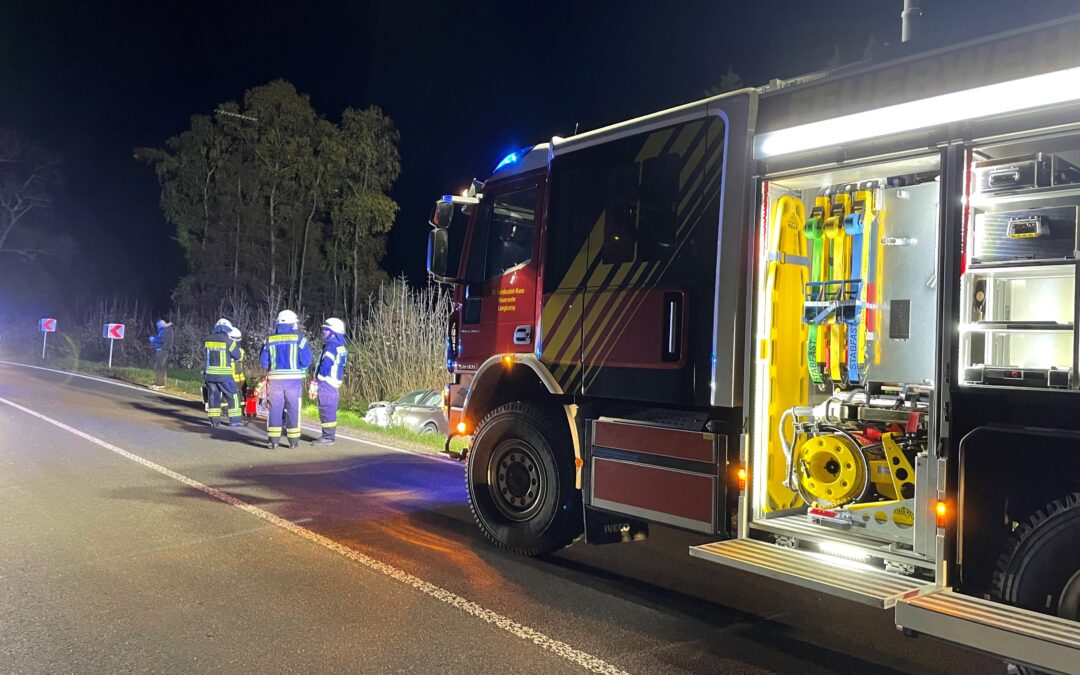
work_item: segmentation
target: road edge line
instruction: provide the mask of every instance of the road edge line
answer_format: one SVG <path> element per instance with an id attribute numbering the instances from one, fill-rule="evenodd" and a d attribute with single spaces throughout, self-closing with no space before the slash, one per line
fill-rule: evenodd
<path id="1" fill-rule="evenodd" d="M 55 373 L 100 382 L 134 390 L 149 394 L 168 397 L 178 400 L 189 402 L 197 400 L 193 398 L 189 398 L 168 392 L 152 390 L 146 387 L 129 383 L 82 373 L 4 360 L 0 360 L 0 364 L 21 367 Z"/>
<path id="2" fill-rule="evenodd" d="M 541 632 L 516 622 L 463 597 L 331 539 L 251 504 L 219 489 L 172 470 L 36 411 L 1 397 L 0 402 L 70 433 L 224 503 L 237 508 L 270 524 L 290 532 L 433 598 L 461 610 L 486 623 L 492 624 L 518 638 L 527 641 L 590 671 L 607 675 L 628 675 L 626 672 L 607 662 L 552 638 Z"/>

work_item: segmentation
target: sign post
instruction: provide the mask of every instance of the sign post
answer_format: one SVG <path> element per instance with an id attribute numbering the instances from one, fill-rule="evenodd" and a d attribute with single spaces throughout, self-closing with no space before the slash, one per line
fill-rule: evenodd
<path id="1" fill-rule="evenodd" d="M 42 360 L 44 360 L 46 355 L 47 339 L 48 334 L 56 331 L 57 322 L 55 318 L 42 318 L 39 322 L 39 331 L 43 333 Z"/>
<path id="2" fill-rule="evenodd" d="M 108 368 L 111 369 L 112 365 L 113 349 L 115 340 L 123 339 L 125 329 L 124 324 L 112 323 L 108 323 L 103 325 L 103 337 L 109 339 L 109 353 Z"/>

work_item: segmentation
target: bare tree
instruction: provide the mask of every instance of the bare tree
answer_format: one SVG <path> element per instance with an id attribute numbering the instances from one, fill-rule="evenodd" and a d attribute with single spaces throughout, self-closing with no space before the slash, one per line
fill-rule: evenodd
<path id="1" fill-rule="evenodd" d="M 50 189 L 59 182 L 58 160 L 56 156 L 11 130 L 0 130 L 0 253 L 11 253 L 21 255 L 32 260 L 39 254 L 48 253 L 49 249 L 31 248 L 16 248 L 9 245 L 9 237 L 21 221 L 32 212 L 48 207 L 51 202 Z"/>

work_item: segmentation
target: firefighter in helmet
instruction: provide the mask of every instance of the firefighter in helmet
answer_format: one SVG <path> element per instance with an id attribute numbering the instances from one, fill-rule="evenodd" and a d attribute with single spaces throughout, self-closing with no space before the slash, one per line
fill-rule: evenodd
<path id="1" fill-rule="evenodd" d="M 217 428 L 221 421 L 221 408 L 223 401 L 228 407 L 229 426 L 242 426 L 242 414 L 239 395 L 233 375 L 234 364 L 242 355 L 239 341 L 230 337 L 230 332 L 235 329 L 227 319 L 222 318 L 215 325 L 210 335 L 204 339 L 205 357 L 204 381 L 207 391 L 208 415 L 212 428 Z"/>
<path id="2" fill-rule="evenodd" d="M 241 364 L 246 355 L 242 345 L 239 349 L 240 357 L 233 362 L 233 377 L 241 404 L 241 415 L 243 420 L 243 424 L 246 425 L 248 421 L 243 416 L 243 411 L 248 394 L 246 375 L 243 370 Z M 234 327 L 229 333 L 229 337 L 240 345 L 242 338 L 242 333 L 238 328 Z"/>
<path id="3" fill-rule="evenodd" d="M 337 318 L 328 318 L 322 326 L 322 334 L 324 342 L 323 351 L 316 371 L 318 406 L 322 435 L 319 439 L 312 441 L 312 445 L 330 445 L 335 442 L 339 396 L 339 389 L 342 383 L 347 355 L 345 343 L 345 327 L 343 321 Z"/>
<path id="4" fill-rule="evenodd" d="M 268 337 L 261 351 L 260 362 L 268 371 L 268 389 L 269 411 L 267 420 L 268 447 L 274 450 L 278 445 L 284 424 L 284 428 L 290 447 L 298 447 L 301 434 L 300 407 L 304 379 L 312 358 L 311 348 L 307 340 L 299 331 L 297 315 L 293 311 L 285 310 L 278 314 L 274 334 Z"/>

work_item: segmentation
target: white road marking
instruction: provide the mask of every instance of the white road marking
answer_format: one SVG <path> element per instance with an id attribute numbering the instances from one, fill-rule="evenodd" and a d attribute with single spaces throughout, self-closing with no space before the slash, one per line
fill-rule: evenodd
<path id="1" fill-rule="evenodd" d="M 75 435 L 222 502 L 240 509 L 275 526 L 288 531 L 417 590 L 424 594 L 457 608 L 484 622 L 492 624 L 516 637 L 530 642 L 592 672 L 614 675 L 628 675 L 624 671 L 605 661 L 552 638 L 541 632 L 521 624 L 465 598 L 292 522 L 255 506 L 225 492 L 167 468 L 43 414 L 4 398 L 0 397 L 0 402 Z"/>
<path id="2" fill-rule="evenodd" d="M 151 390 L 145 387 L 100 377 L 56 369 L 10 361 L 0 360 L 0 364 L 40 370 L 94 381 L 135 390 L 147 394 L 167 397 L 181 401 L 190 402 L 200 400 L 193 397 L 186 397 L 160 391 Z M 401 453 L 408 454 L 463 467 L 465 463 L 441 455 L 437 455 L 406 449 L 343 434 L 337 433 L 336 438 L 364 444 Z M 302 428 L 307 431 L 321 434 L 321 428 L 302 424 Z"/>
<path id="3" fill-rule="evenodd" d="M 135 385 L 105 378 L 62 370 L 8 361 L 0 360 L 0 364 L 20 367 L 44 371 L 100 382 L 139 391 L 144 393 L 171 398 L 184 401 L 191 401 L 196 399 L 185 397 L 162 391 L 155 391 L 143 386 Z"/>

